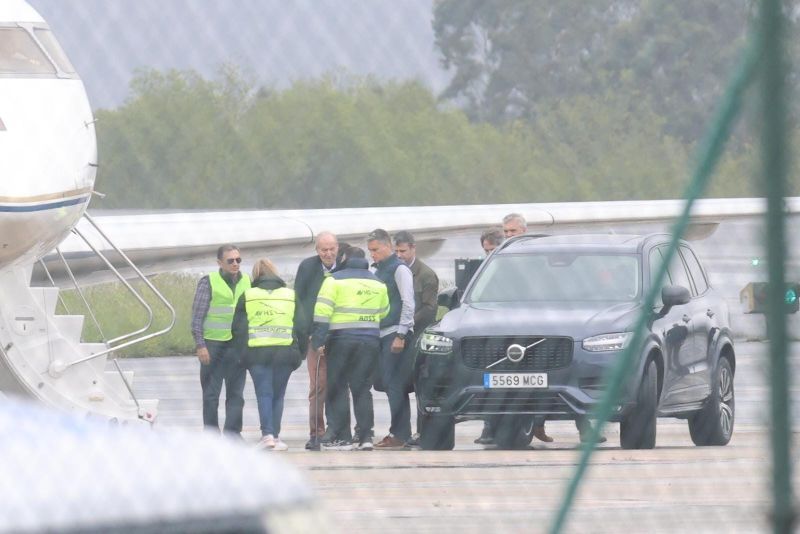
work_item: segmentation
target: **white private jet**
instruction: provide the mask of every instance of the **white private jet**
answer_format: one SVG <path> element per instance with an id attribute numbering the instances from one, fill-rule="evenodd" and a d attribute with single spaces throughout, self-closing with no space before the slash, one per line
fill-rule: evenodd
<path id="1" fill-rule="evenodd" d="M 0 391 L 25 395 L 65 410 L 120 421 L 152 422 L 156 418 L 157 401 L 136 399 L 128 373 L 106 370 L 106 357 L 115 349 L 167 331 L 151 332 L 150 322 L 138 331 L 103 343 L 81 343 L 83 316 L 56 315 L 57 287 L 30 287 L 33 264 L 42 260 L 88 262 L 89 268 L 113 266 L 107 255 L 122 248 L 129 258 L 154 265 L 183 258 L 210 257 L 219 244 L 233 241 L 245 249 L 262 250 L 277 246 L 306 248 L 319 230 L 331 230 L 344 239 L 360 239 L 378 225 L 391 232 L 405 228 L 424 240 L 440 240 L 446 235 L 496 225 L 507 212 L 520 212 L 529 220 L 529 231 L 582 227 L 606 228 L 627 223 L 667 223 L 682 212 L 683 200 L 458 206 L 130 214 L 89 217 L 85 212 L 93 192 L 97 163 L 94 121 L 83 84 L 42 17 L 23 0 L 0 0 L 0 213 Z M 691 233 L 697 236 L 709 235 L 721 220 L 764 214 L 765 201 L 758 199 L 711 199 L 698 202 L 693 209 Z M 790 198 L 785 205 L 788 213 L 800 213 L 800 198 Z"/>
<path id="2" fill-rule="evenodd" d="M 0 187 L 0 390 L 41 400 L 47 404 L 81 414 L 93 414 L 110 420 L 152 422 L 156 415 L 157 401 L 135 399 L 130 386 L 130 377 L 120 371 L 106 372 L 106 357 L 110 351 L 106 344 L 81 343 L 83 316 L 55 315 L 58 288 L 29 288 L 32 265 L 62 241 L 84 215 L 94 187 L 97 164 L 97 151 L 93 115 L 81 80 L 43 18 L 23 0 L 1 0 L 0 5 Z"/>
<path id="3" fill-rule="evenodd" d="M 67 414 L 45 411 L 5 398 L 0 403 L 0 431 L 4 436 L 0 452 L 6 463 L 0 491 L 4 497 L 1 531 L 128 532 L 194 531 L 247 532 L 290 532 L 319 529 L 322 523 L 307 482 L 292 467 L 235 442 L 204 435 L 141 431 L 155 421 L 157 400 L 136 399 L 131 388 L 132 374 L 105 370 L 112 343 L 81 343 L 83 316 L 56 315 L 57 287 L 30 287 L 32 265 L 59 244 L 84 215 L 94 187 L 97 159 L 94 119 L 83 84 L 42 17 L 23 0 L 0 0 L 0 391 L 40 401 Z M 107 421 L 129 424 L 130 428 L 108 425 Z M 129 335 L 116 341 L 135 342 Z"/>

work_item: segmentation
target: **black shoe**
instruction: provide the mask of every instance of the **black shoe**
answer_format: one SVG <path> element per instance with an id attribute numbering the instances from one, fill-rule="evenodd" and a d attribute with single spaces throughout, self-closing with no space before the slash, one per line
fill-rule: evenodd
<path id="1" fill-rule="evenodd" d="M 476 444 L 487 445 L 494 444 L 494 439 L 491 427 L 489 424 L 484 424 L 484 426 L 480 437 L 475 439 L 474 442 Z"/>
<path id="2" fill-rule="evenodd" d="M 346 451 L 353 450 L 354 447 L 350 440 L 342 440 L 337 439 L 333 440 L 327 441 L 322 441 L 320 445 L 323 451 L 328 450 L 342 451 Z"/>
<path id="3" fill-rule="evenodd" d="M 591 432 L 592 432 L 591 426 L 586 427 L 579 428 L 579 437 L 581 443 L 586 443 L 590 441 Z M 597 444 L 603 443 L 607 441 L 607 437 L 600 435 L 597 440 Z"/>
<path id="4" fill-rule="evenodd" d="M 421 447 L 419 441 L 420 437 L 419 433 L 415 433 L 405 442 L 404 447 L 408 449 L 420 449 Z"/>
<path id="5" fill-rule="evenodd" d="M 581 443 L 585 443 L 588 442 L 590 437 L 588 433 L 583 433 L 585 434 L 580 434 L 580 439 Z M 597 444 L 603 443 L 607 441 L 607 440 L 606 436 L 600 435 L 597 440 Z"/>
<path id="6" fill-rule="evenodd" d="M 316 451 L 320 451 L 320 446 L 321 440 L 318 436 L 314 436 L 309 439 L 305 445 L 305 450 Z"/>
<path id="7" fill-rule="evenodd" d="M 354 430 L 351 441 L 353 445 L 357 445 L 363 442 L 369 440 L 371 443 L 374 436 L 374 431 L 371 430 L 367 432 L 366 436 L 362 440 L 361 431 L 357 426 Z"/>

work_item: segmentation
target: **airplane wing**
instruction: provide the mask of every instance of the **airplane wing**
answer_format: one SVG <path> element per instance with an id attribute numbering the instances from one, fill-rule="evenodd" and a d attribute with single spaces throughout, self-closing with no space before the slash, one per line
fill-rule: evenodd
<path id="1" fill-rule="evenodd" d="M 160 262 L 213 255 L 220 244 L 235 243 L 244 250 L 267 250 L 277 247 L 284 251 L 294 248 L 309 248 L 316 234 L 325 230 L 333 232 L 342 240 L 360 243 L 371 230 L 380 227 L 392 233 L 401 230 L 409 230 L 421 241 L 439 241 L 455 233 L 478 232 L 490 226 L 498 226 L 503 216 L 514 211 L 527 218 L 529 231 L 542 232 L 578 228 L 584 231 L 604 231 L 628 224 L 669 223 L 682 213 L 685 200 L 660 200 L 656 201 L 622 201 L 441 206 L 290 210 L 151 212 L 97 215 L 94 219 L 105 234 L 135 262 L 154 267 Z M 719 223 L 727 219 L 762 216 L 766 210 L 766 200 L 761 198 L 701 199 L 693 207 L 689 238 L 702 238 L 711 234 Z M 94 255 L 78 235 L 71 235 L 59 247 L 70 262 Z M 99 250 L 108 254 L 110 246 L 86 220 L 81 220 L 76 229 Z M 800 197 L 786 198 L 786 214 L 800 212 Z"/>

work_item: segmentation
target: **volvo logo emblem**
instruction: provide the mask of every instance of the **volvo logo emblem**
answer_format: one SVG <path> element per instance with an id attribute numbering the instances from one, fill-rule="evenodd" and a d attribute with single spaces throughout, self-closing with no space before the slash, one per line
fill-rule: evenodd
<path id="1" fill-rule="evenodd" d="M 526 349 L 525 347 L 518 344 L 512 344 L 507 348 L 506 352 L 506 356 L 508 360 L 514 363 L 520 362 L 524 357 Z"/>

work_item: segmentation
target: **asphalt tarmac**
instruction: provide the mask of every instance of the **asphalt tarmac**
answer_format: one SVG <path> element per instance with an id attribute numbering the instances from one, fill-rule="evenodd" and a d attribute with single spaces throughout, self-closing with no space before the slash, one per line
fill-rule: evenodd
<path id="1" fill-rule="evenodd" d="M 578 437 L 572 422 L 549 422 L 546 431 L 556 439 L 550 445 L 536 441 L 528 451 L 499 451 L 473 444 L 481 429 L 479 421 L 457 424 L 455 451 L 307 452 L 302 447 L 308 436 L 307 374 L 303 365 L 290 379 L 281 435 L 291 449 L 282 456 L 303 471 L 316 491 L 330 523 L 325 532 L 547 532 L 579 460 Z M 604 433 L 609 440 L 596 449 L 565 528 L 565 532 L 760 532 L 769 530 L 770 497 L 769 390 L 767 386 L 767 344 L 758 342 L 737 342 L 736 402 L 736 428 L 731 443 L 725 447 L 694 447 L 684 420 L 660 419 L 656 449 L 648 451 L 620 450 L 617 424 L 609 424 Z M 178 429 L 201 431 L 199 364 L 194 356 L 124 360 L 123 367 L 136 371 L 135 388 L 140 397 L 161 399 L 157 430 Z M 253 445 L 260 435 L 252 382 L 247 378 L 244 438 Z M 385 394 L 375 393 L 376 434 L 379 440 L 388 430 L 389 412 Z M 800 365 L 800 344 L 794 343 L 790 360 L 793 376 Z M 793 405 L 793 421 L 796 426 L 800 407 Z"/>
<path id="2" fill-rule="evenodd" d="M 763 249 L 767 232 L 758 220 L 725 221 L 710 238 L 692 242 L 714 285 L 729 304 L 731 325 L 737 337 L 736 402 L 736 428 L 729 446 L 699 448 L 692 445 L 685 420 L 661 419 L 658 425 L 657 449 L 646 451 L 627 451 L 619 449 L 619 428 L 612 423 L 603 431 L 609 440 L 596 449 L 566 524 L 565 532 L 621 532 L 625 533 L 680 532 L 770 532 L 771 451 L 769 429 L 768 347 L 764 316 L 741 314 L 740 290 L 749 282 L 767 280 Z M 304 366 L 294 373 L 288 387 L 281 436 L 291 447 L 282 457 L 305 472 L 329 518 L 323 532 L 548 532 L 579 459 L 578 435 L 572 422 L 548 422 L 547 431 L 556 440 L 548 445 L 535 440 L 528 451 L 498 451 L 472 443 L 481 431 L 480 421 L 457 424 L 455 451 L 306 452 L 302 447 L 308 436 L 307 374 Z M 126 360 L 123 367 L 136 371 L 135 389 L 140 397 L 161 399 L 157 428 L 201 431 L 199 364 L 195 357 L 166 357 L 157 359 Z M 420 253 L 439 275 L 444 287 L 453 283 L 453 259 L 481 256 L 477 236 L 470 233 L 420 245 Z M 800 233 L 795 232 L 797 216 L 787 220 L 787 279 L 800 281 Z M 260 435 L 252 383 L 247 379 L 244 438 L 254 444 Z M 312 249 L 283 254 L 280 249 L 266 252 L 290 280 L 299 260 L 314 253 Z M 385 394 L 375 393 L 376 436 L 379 440 L 388 431 L 389 411 Z M 608 230 L 623 233 L 642 233 L 667 230 L 664 226 L 640 225 Z M 791 346 L 790 373 L 795 377 L 800 369 L 800 342 Z M 800 314 L 789 317 L 789 335 L 798 339 Z M 793 426 L 800 428 L 798 402 L 791 406 Z M 792 396 L 798 398 L 796 385 L 792 384 Z"/>

